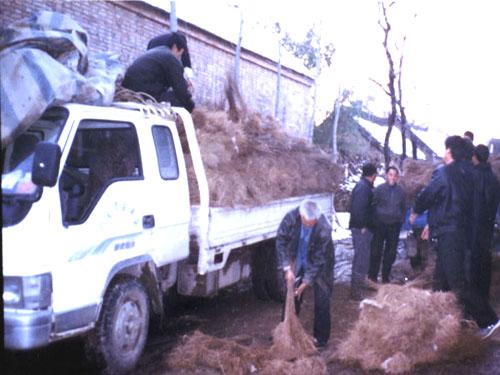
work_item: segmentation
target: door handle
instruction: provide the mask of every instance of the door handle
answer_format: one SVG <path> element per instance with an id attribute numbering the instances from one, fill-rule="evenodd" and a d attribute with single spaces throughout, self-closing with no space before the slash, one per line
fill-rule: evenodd
<path id="1" fill-rule="evenodd" d="M 142 220 L 143 224 L 143 229 L 152 228 L 155 226 L 155 220 L 154 215 L 145 215 Z"/>

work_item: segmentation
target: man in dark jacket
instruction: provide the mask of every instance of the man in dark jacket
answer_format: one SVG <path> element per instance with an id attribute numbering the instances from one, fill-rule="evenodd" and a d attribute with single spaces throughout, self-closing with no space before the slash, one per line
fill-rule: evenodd
<path id="1" fill-rule="evenodd" d="M 437 239 L 437 255 L 434 279 L 434 289 L 441 291 L 453 291 L 464 307 L 465 313 L 473 318 L 481 329 L 482 338 L 488 338 L 500 329 L 500 322 L 495 312 L 484 297 L 467 282 L 465 274 L 465 263 L 466 253 L 472 244 L 473 238 L 472 222 L 473 216 L 474 177 L 467 161 L 467 145 L 464 139 L 458 136 L 447 137 L 445 144 L 446 149 L 444 158 L 445 166 L 434 171 L 431 181 L 418 195 L 414 207 L 414 212 L 409 219 L 411 224 L 417 215 L 429 209 L 428 217 L 431 237 Z"/>
<path id="2" fill-rule="evenodd" d="M 373 186 L 377 173 L 376 167 L 371 163 L 366 163 L 362 169 L 362 177 L 353 190 L 351 198 L 350 209 L 350 217 L 349 228 L 351 229 L 353 241 L 354 255 L 352 266 L 351 285 L 351 298 L 356 299 L 361 299 L 361 289 L 365 282 L 369 267 L 370 255 L 370 246 L 372 238 L 373 222 L 372 204 L 373 194 Z"/>
<path id="3" fill-rule="evenodd" d="M 370 265 L 368 275 L 371 280 L 377 282 L 381 262 L 382 260 L 382 282 L 387 284 L 390 280 L 390 275 L 391 269 L 396 257 L 397 247 L 399 239 L 400 230 L 405 217 L 406 201 L 406 195 L 401 186 L 397 184 L 399 176 L 399 172 L 397 168 L 393 166 L 389 166 L 386 170 L 386 182 L 380 185 L 374 190 L 373 201 L 375 219 L 374 222 L 374 233 L 371 245 Z"/>
<path id="4" fill-rule="evenodd" d="M 500 185 L 488 162 L 489 154 L 488 146 L 483 145 L 479 145 L 475 147 L 473 156 L 475 189 L 474 198 L 474 221 L 473 225 L 474 233 L 474 244 L 472 248 L 471 260 L 470 277 L 471 283 L 488 299 L 491 280 L 491 251 L 495 219 L 496 214 L 500 198 Z"/>
<path id="5" fill-rule="evenodd" d="M 184 68 L 181 61 L 187 50 L 187 42 L 185 37 L 181 34 L 175 32 L 168 34 L 168 38 L 160 39 L 166 43 L 158 45 L 155 41 L 152 45 L 158 46 L 152 48 L 135 60 L 127 70 L 121 86 L 139 92 L 144 92 L 152 96 L 158 101 L 170 102 L 174 106 L 182 106 L 191 112 L 194 108 L 194 103 L 186 81 L 184 77 Z"/>
<path id="6" fill-rule="evenodd" d="M 299 207 L 287 213 L 280 225 L 277 233 L 276 244 L 279 267 L 283 270 L 285 281 L 290 280 L 296 282 L 297 287 L 295 291 L 296 299 L 296 312 L 300 312 L 300 305 L 302 294 L 305 288 L 312 285 L 314 289 L 314 336 L 317 347 L 325 347 L 330 335 L 330 298 L 333 286 L 334 252 L 332 237 L 332 229 L 330 224 L 314 201 L 304 200 Z"/>

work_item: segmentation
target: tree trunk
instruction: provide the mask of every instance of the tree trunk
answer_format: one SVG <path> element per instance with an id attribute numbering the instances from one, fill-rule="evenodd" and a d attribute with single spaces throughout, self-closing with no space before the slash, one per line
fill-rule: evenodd
<path id="1" fill-rule="evenodd" d="M 395 79 L 396 77 L 394 67 L 394 62 L 388 46 L 388 36 L 391 29 L 391 26 L 388 20 L 386 9 L 384 3 L 380 2 L 383 13 L 384 26 L 380 20 L 379 24 L 384 31 L 384 39 L 383 43 L 385 50 L 389 66 L 389 72 L 388 93 L 390 97 L 391 105 L 391 112 L 388 118 L 388 127 L 385 138 L 384 145 L 384 156 L 385 166 L 388 167 L 391 161 L 389 145 L 390 136 L 397 117 L 397 100 L 395 86 Z"/>
<path id="2" fill-rule="evenodd" d="M 413 137 L 411 140 L 412 146 L 412 156 L 414 160 L 417 160 L 418 157 L 417 152 L 417 146 L 416 141 Z"/>
<path id="3" fill-rule="evenodd" d="M 402 166 L 403 161 L 407 158 L 406 131 L 407 122 L 404 108 L 400 103 L 399 108 L 400 108 L 401 122 L 401 127 L 402 143 L 402 147 L 401 164 Z"/>

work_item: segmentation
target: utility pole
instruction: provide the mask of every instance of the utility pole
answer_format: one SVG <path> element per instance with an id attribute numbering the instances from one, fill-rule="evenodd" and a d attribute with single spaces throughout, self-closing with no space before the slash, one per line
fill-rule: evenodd
<path id="1" fill-rule="evenodd" d="M 173 33 L 174 32 L 178 31 L 178 26 L 176 10 L 176 2 L 175 0 L 171 0 L 170 3 L 170 29 Z"/>
<path id="2" fill-rule="evenodd" d="M 242 10 L 241 5 L 235 5 L 235 7 L 239 9 L 240 15 L 240 22 L 239 33 L 238 42 L 236 47 L 235 66 L 235 81 L 238 88 L 240 89 L 240 68 L 241 52 L 241 48 L 243 33 L 243 14 Z"/>
<path id="3" fill-rule="evenodd" d="M 277 32 L 278 36 L 278 55 L 277 76 L 277 87 L 276 91 L 275 108 L 274 115 L 275 119 L 278 119 L 279 113 L 279 108 L 281 92 L 281 77 L 282 73 L 281 58 L 281 51 L 282 43 L 280 38 L 281 34 L 281 29 L 279 23 L 276 23 L 275 28 Z"/>

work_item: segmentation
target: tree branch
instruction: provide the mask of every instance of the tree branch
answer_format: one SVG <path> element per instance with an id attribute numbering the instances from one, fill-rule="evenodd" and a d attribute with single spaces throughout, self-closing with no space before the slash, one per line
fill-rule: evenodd
<path id="1" fill-rule="evenodd" d="M 372 78 L 370 78 L 371 81 L 376 84 L 389 96 L 391 96 L 391 94 L 384 86 L 384 85 Z"/>

